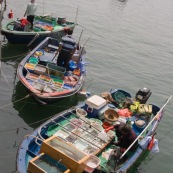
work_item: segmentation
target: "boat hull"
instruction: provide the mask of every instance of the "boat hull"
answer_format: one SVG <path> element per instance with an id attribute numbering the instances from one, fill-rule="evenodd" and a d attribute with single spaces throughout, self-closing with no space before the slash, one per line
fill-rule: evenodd
<path id="1" fill-rule="evenodd" d="M 66 110 L 56 115 L 36 129 L 31 133 L 31 136 L 27 136 L 22 142 L 19 147 L 18 153 L 17 156 L 17 169 L 19 172 L 26 173 L 29 160 L 33 158 L 38 155 L 40 150 L 42 141 L 36 140 L 36 137 L 41 138 L 43 141 L 48 139 L 57 132 L 55 130 L 59 124 L 60 121 L 61 123 L 63 118 L 65 122 L 66 121 L 68 120 L 66 118 L 70 117 L 76 114 L 77 107 L 78 108 L 82 108 L 86 110 L 87 111 L 85 108 L 86 102 L 84 102 L 72 108 Z M 124 173 L 128 171 L 134 164 L 140 160 L 141 160 L 141 158 L 146 152 L 149 153 L 148 149 L 143 149 L 139 146 L 132 156 L 129 157 L 128 160 L 117 167 L 112 171 L 110 172 L 119 173 Z M 155 132 L 160 120 L 163 115 L 164 111 L 159 108 L 158 106 L 152 104 L 153 108 L 152 112 L 154 116 L 158 116 L 158 111 L 159 113 L 159 122 L 156 118 L 147 130 L 143 139 L 148 138 L 146 137 L 151 136 L 156 133 Z M 108 168 L 107 171 L 102 169 L 105 164 L 104 160 L 100 170 L 99 166 L 93 173 L 95 172 L 99 172 L 104 173 L 108 172 Z M 129 96 L 128 92 L 124 91 L 121 89 L 116 89 L 111 91 L 111 93 L 113 93 L 119 91 Z M 109 166 L 107 165 L 104 167 L 106 168 Z M 103 154 L 97 154 L 101 156 Z M 105 151 L 107 150 L 102 150 Z M 111 160 L 114 161 L 116 160 Z"/>
<path id="2" fill-rule="evenodd" d="M 31 72 L 26 69 L 25 65 L 28 64 L 30 58 L 32 59 L 34 54 L 39 51 L 36 50 L 43 50 L 49 45 L 51 45 L 54 47 L 53 50 L 57 50 L 58 40 L 50 37 L 48 37 L 45 39 L 28 54 L 21 62 L 18 67 L 17 72 L 18 78 L 27 89 L 32 97 L 41 104 L 46 104 L 55 102 L 62 98 L 63 98 L 69 97 L 75 94 L 81 90 L 85 81 L 86 75 L 86 71 L 85 66 L 86 65 L 82 64 L 84 59 L 82 55 L 79 56 L 81 59 L 80 63 L 82 70 L 79 76 L 76 76 L 77 80 L 75 84 L 73 85 L 69 85 L 64 83 L 64 72 L 58 71 L 63 69 L 64 71 L 64 68 L 56 65 L 56 59 L 54 59 L 54 52 L 49 52 L 51 53 L 43 52 L 46 54 L 41 57 L 43 58 L 39 58 L 38 62 L 43 64 L 37 64 L 39 68 L 39 69 L 43 69 L 45 70 L 44 75 L 40 74 L 41 73 L 39 70 L 39 75 L 38 74 L 38 72 L 34 72 L 34 70 Z M 52 82 L 53 78 L 50 77 L 51 74 L 48 74 L 50 69 L 48 66 L 48 64 L 53 64 L 52 67 L 56 69 L 51 69 L 52 70 L 52 74 L 54 73 L 59 73 L 56 75 L 63 75 L 63 77 L 57 77 L 57 79 L 60 78 L 63 84 L 59 87 L 56 88 L 56 85 L 54 85 L 57 90 L 52 90 L 52 92 L 48 92 L 37 89 L 35 89 L 28 79 L 26 75 L 30 74 L 34 75 L 48 77 L 50 78 L 50 82 L 44 84 L 46 85 L 43 86 L 47 87 L 52 86 Z M 38 84 L 36 79 L 34 82 Z M 41 78 L 37 77 L 38 81 Z M 32 65 L 36 67 L 33 63 Z M 54 89 L 53 86 L 52 89 Z M 47 58 L 46 60 L 44 59 Z"/>
<path id="3" fill-rule="evenodd" d="M 14 44 L 28 44 L 33 40 L 35 44 L 37 44 L 44 40 L 47 37 L 51 37 L 59 40 L 61 37 L 65 35 L 65 34 L 64 30 L 55 32 L 44 33 L 28 32 L 23 33 L 11 32 L 6 31 L 2 30 L 2 35 L 4 35 L 8 41 L 9 43 Z"/>
<path id="4" fill-rule="evenodd" d="M 21 28 L 20 21 L 20 20 L 15 21 L 11 21 L 5 25 L 2 26 L 1 33 L 5 36 L 9 43 L 14 44 L 27 44 L 34 40 L 35 43 L 39 43 L 42 41 L 47 37 L 52 37 L 58 39 L 59 39 L 67 33 L 64 32 L 68 29 L 75 29 L 73 28 L 77 25 L 74 23 L 70 22 L 66 22 L 66 24 L 65 25 L 61 25 L 56 23 L 53 18 L 49 16 L 45 16 L 41 18 L 40 16 L 36 16 L 35 19 L 33 30 Z M 51 30 L 48 29 L 50 28 L 43 28 L 47 26 L 48 27 L 48 26 L 51 27 Z M 52 24 L 55 22 L 56 24 Z M 49 17 L 49 19 L 46 18 Z"/>

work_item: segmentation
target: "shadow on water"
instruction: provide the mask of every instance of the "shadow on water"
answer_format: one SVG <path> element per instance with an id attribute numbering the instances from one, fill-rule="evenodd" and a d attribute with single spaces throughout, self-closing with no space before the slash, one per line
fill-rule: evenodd
<path id="1" fill-rule="evenodd" d="M 25 98 L 24 97 L 28 95 L 28 91 L 27 90 L 19 80 L 16 84 L 16 85 L 13 92 L 12 99 L 14 109 L 17 110 L 19 115 L 30 127 L 35 128 L 37 127 L 51 117 L 62 111 L 63 111 L 71 107 L 76 105 L 80 102 L 84 101 L 85 97 L 83 97 L 79 95 L 74 95 L 70 97 L 61 99 L 54 103 L 46 105 L 41 105 L 37 102 L 31 97 Z"/>
<path id="2" fill-rule="evenodd" d="M 122 5 L 127 5 L 125 4 L 129 1 L 127 0 L 117 0 L 112 2 L 114 2 L 114 4 L 115 4 L 119 7 Z"/>
<path id="3" fill-rule="evenodd" d="M 7 43 L 3 43 L 2 46 L 2 50 L 1 48 L 2 54 L 2 56 L 1 61 L 5 63 L 13 62 L 14 63 L 15 61 L 20 62 L 28 52 L 30 50 L 25 46 L 27 45 L 11 44 Z"/>
<path id="4" fill-rule="evenodd" d="M 140 165 L 148 161 L 149 159 L 149 157 L 150 151 L 146 150 L 137 160 L 135 163 L 136 164 L 132 164 L 134 165 L 126 172 L 129 173 L 138 173 L 142 172 L 143 167 L 144 166 Z"/>

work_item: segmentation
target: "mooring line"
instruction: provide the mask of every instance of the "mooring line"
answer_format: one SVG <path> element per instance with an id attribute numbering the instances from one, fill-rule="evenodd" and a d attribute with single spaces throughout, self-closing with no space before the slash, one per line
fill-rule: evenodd
<path id="1" fill-rule="evenodd" d="M 18 100 L 5 105 L 0 107 L 0 109 L 1 109 L 15 103 L 20 101 L 29 97 L 30 95 L 29 94 L 24 97 Z"/>
<path id="2" fill-rule="evenodd" d="M 94 32 L 79 24 L 78 25 L 91 33 L 92 33 L 102 38 L 103 38 L 101 35 L 97 34 Z"/>
<path id="3" fill-rule="evenodd" d="M 26 54 L 22 54 L 14 56 L 9 57 L 1 58 L 2 60 L 14 58 L 20 56 L 24 56 L 28 54 L 29 53 L 24 53 Z"/>
<path id="4" fill-rule="evenodd" d="M 52 115 L 52 116 L 44 118 L 45 119 L 40 120 L 30 124 L 28 124 L 28 126 L 22 126 L 14 128 L 4 130 L 0 130 L 0 133 L 12 131 L 16 130 L 23 129 L 27 130 L 28 127 L 29 126 L 34 125 L 43 121 L 53 118 L 55 115 Z"/>
<path id="5" fill-rule="evenodd" d="M 10 88 L 11 90 L 12 88 L 5 76 L 1 68 L 1 73 L 7 84 Z"/>

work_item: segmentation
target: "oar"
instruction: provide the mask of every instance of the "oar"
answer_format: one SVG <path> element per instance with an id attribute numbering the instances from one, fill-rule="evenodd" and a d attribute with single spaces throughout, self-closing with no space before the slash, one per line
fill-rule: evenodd
<path id="1" fill-rule="evenodd" d="M 39 36 L 38 32 L 33 39 L 28 43 L 27 47 L 29 47 Z"/>
<path id="2" fill-rule="evenodd" d="M 161 107 L 159 111 L 148 124 L 145 128 L 144 130 L 143 128 L 143 130 L 134 141 L 126 150 L 121 156 L 120 158 L 121 160 L 124 156 L 131 148 L 135 143 L 141 136 L 146 130 L 155 119 L 157 122 L 160 116 L 160 114 L 162 111 L 166 106 L 168 104 L 172 97 L 172 94 L 167 100 L 165 104 Z"/>

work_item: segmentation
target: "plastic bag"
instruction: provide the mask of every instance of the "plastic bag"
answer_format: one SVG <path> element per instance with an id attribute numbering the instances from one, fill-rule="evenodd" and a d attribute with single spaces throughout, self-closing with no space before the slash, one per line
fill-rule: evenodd
<path id="1" fill-rule="evenodd" d="M 98 135 L 98 137 L 106 142 L 109 140 L 109 136 L 107 134 L 103 129 Z"/>
<path id="2" fill-rule="evenodd" d="M 145 148 L 146 150 L 152 138 L 153 137 L 149 136 L 143 139 L 139 142 L 140 147 L 145 150 Z M 159 152 L 158 141 L 157 139 L 154 139 L 154 144 L 151 150 L 152 151 L 150 152 L 157 153 Z"/>
<path id="3" fill-rule="evenodd" d="M 131 113 L 128 108 L 124 108 L 126 109 L 119 109 L 118 112 L 119 116 L 126 117 L 130 117 L 132 115 L 132 111 Z"/>

